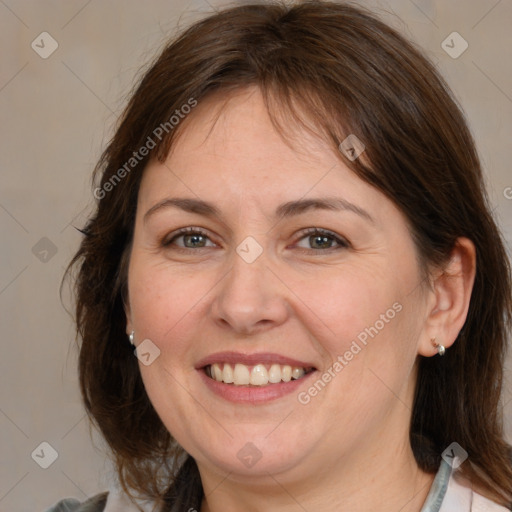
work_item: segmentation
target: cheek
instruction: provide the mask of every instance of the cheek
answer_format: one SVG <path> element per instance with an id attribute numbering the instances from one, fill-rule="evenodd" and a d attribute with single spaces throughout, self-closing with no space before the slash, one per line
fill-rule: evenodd
<path id="1" fill-rule="evenodd" d="M 149 398 L 166 427 L 185 447 L 192 450 L 194 446 L 188 447 L 191 425 L 201 425 L 205 422 L 200 411 L 190 405 L 190 393 L 185 390 L 189 388 L 188 380 L 196 370 L 193 367 L 192 342 L 202 330 L 201 320 L 204 316 L 201 309 L 205 295 L 212 286 L 206 276 L 202 275 L 201 279 L 182 276 L 179 272 L 162 264 L 155 265 L 137 254 L 133 259 L 129 271 L 129 283 L 130 305 L 136 336 L 139 341 L 148 338 L 160 348 L 160 353 L 153 363 L 147 366 L 139 364 L 141 375 Z"/>
<path id="2" fill-rule="evenodd" d="M 422 302 L 418 286 L 419 274 L 412 258 L 410 264 L 403 261 L 398 265 L 347 266 L 336 270 L 329 277 L 302 279 L 296 289 L 298 296 L 305 298 L 304 305 L 300 305 L 302 319 L 310 318 L 302 323 L 308 325 L 315 341 L 325 355 L 326 365 L 324 376 L 329 382 L 330 391 L 324 395 L 326 407 L 332 407 L 332 418 L 339 416 L 338 400 L 334 400 L 331 394 L 353 398 L 344 402 L 347 410 L 354 408 L 353 412 L 364 410 L 379 401 L 394 396 L 388 389 L 399 390 L 407 381 L 416 357 L 418 335 L 422 324 Z"/>
<path id="3" fill-rule="evenodd" d="M 317 334 L 323 331 L 322 344 L 332 356 L 341 354 L 350 348 L 352 341 L 358 340 L 364 345 L 365 340 L 375 334 L 375 327 L 379 334 L 385 331 L 398 315 L 401 308 L 400 301 L 403 296 L 400 281 L 390 279 L 390 272 L 378 271 L 375 267 L 370 270 L 363 268 L 341 268 L 325 276 L 316 276 L 300 282 L 295 288 L 299 297 L 304 298 L 301 308 L 304 317 L 308 316 L 311 320 L 310 325 L 318 324 Z"/>
<path id="4" fill-rule="evenodd" d="M 201 310 L 204 302 L 208 297 L 208 292 L 214 285 L 214 279 L 202 272 L 200 276 L 180 275 L 179 271 L 168 267 L 164 264 L 153 265 L 149 263 L 145 264 L 135 258 L 129 272 L 129 286 L 131 312 L 138 339 L 149 338 L 164 352 L 172 339 L 172 350 L 174 354 L 184 351 L 187 347 L 186 332 L 189 336 L 200 328 Z"/>

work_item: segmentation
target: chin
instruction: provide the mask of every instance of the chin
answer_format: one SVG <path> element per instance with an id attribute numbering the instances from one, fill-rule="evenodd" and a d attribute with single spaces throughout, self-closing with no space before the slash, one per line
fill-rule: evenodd
<path id="1" fill-rule="evenodd" d="M 299 452 L 297 446 L 304 447 L 305 440 L 287 435 L 285 431 L 279 435 L 268 428 L 267 424 L 263 430 L 259 424 L 256 428 L 252 428 L 235 434 L 226 441 L 224 432 L 219 440 L 203 446 L 196 446 L 189 451 L 199 464 L 203 464 L 214 468 L 218 472 L 231 474 L 230 478 L 237 476 L 243 479 L 247 477 L 266 477 L 285 472 L 298 467 L 306 456 L 306 452 Z M 212 451 L 212 447 L 219 448 Z"/>

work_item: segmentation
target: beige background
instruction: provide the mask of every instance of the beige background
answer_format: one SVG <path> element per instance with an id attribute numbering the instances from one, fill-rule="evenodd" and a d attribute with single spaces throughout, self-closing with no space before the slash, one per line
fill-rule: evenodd
<path id="1" fill-rule="evenodd" d="M 0 96 L 1 183 L 0 194 L 0 314 L 1 338 L 0 379 L 0 426 L 1 432 L 0 511 L 40 511 L 66 495 L 82 499 L 108 487 L 112 477 L 98 438 L 92 444 L 77 390 L 72 321 L 60 302 L 58 291 L 63 271 L 81 238 L 73 226 L 81 227 L 92 201 L 90 174 L 140 68 L 174 31 L 225 4 L 215 0 L 87 1 L 42 1 L 0 0 L 0 39 L 1 43 Z M 450 83 L 468 115 L 485 166 L 492 203 L 509 243 L 512 238 L 512 198 L 510 163 L 512 159 L 512 72 L 510 63 L 512 2 L 492 0 L 392 0 L 360 3 L 379 7 L 385 19 L 425 48 Z M 454 60 L 441 47 L 441 42 L 455 30 L 470 44 L 466 52 Z M 58 459 L 47 469 L 40 468 L 30 455 L 45 440 L 58 452 Z M 58 43 L 58 48 L 48 59 L 42 59 L 30 46 L 46 30 Z M 512 388 L 508 383 L 503 399 L 508 439 L 512 441 Z"/>

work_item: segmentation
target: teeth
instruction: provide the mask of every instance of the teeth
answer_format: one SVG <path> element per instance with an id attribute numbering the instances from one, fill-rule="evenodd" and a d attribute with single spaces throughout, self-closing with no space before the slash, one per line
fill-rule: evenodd
<path id="1" fill-rule="evenodd" d="M 234 376 L 233 371 L 230 365 L 224 365 L 224 367 L 222 373 L 222 381 L 225 383 L 234 383 Z M 215 371 L 215 377 L 217 381 L 217 371 Z"/>
<path id="2" fill-rule="evenodd" d="M 297 367 L 293 367 L 291 377 L 295 380 L 299 379 L 305 375 L 305 370 L 302 368 Z"/>
<path id="3" fill-rule="evenodd" d="M 281 366 L 277 364 L 272 364 L 268 373 L 268 379 L 270 383 L 279 383 L 281 380 Z"/>
<path id="4" fill-rule="evenodd" d="M 248 385 L 250 382 L 250 373 L 248 367 L 244 365 L 240 364 L 236 364 L 234 370 L 234 385 Z"/>
<path id="5" fill-rule="evenodd" d="M 259 386 L 268 384 L 269 379 L 268 377 L 268 373 L 264 365 L 257 365 L 253 367 L 250 376 L 250 384 L 253 385 Z"/>
<path id="6" fill-rule="evenodd" d="M 224 365 L 215 363 L 207 368 L 206 373 L 216 381 L 239 386 L 249 385 L 256 386 L 261 386 L 278 383 L 282 381 L 285 382 L 302 378 L 306 373 L 305 368 L 297 367 L 292 367 L 289 365 L 272 364 L 269 369 L 263 364 L 257 364 L 251 368 L 245 365 L 238 363 L 233 366 L 226 363 Z"/>
<path id="7" fill-rule="evenodd" d="M 210 372 L 214 374 L 212 376 L 215 380 L 219 381 L 222 381 L 223 379 L 223 372 L 220 368 L 219 365 L 214 365 L 210 367 Z"/>

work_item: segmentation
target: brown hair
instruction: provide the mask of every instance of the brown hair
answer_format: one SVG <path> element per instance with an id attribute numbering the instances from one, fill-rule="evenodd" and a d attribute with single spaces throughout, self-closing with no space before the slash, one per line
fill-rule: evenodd
<path id="1" fill-rule="evenodd" d="M 509 448 L 504 440 L 499 405 L 504 357 L 512 316 L 510 267 L 500 235 L 491 215 L 478 156 L 464 118 L 448 88 L 431 63 L 414 46 L 372 14 L 345 3 L 310 1 L 290 6 L 276 3 L 245 5 L 221 11 L 193 25 L 169 44 L 142 78 L 121 119 L 116 132 L 97 165 L 94 176 L 100 176 L 102 196 L 84 230 L 83 242 L 69 267 L 77 266 L 76 303 L 77 331 L 82 340 L 79 361 L 80 381 L 85 407 L 111 447 L 122 485 L 146 496 L 163 497 L 184 460 L 182 476 L 195 482 L 194 493 L 201 493 L 196 463 L 178 446 L 157 415 L 145 391 L 134 353 L 127 339 L 124 306 L 129 258 L 140 179 L 149 158 L 165 159 L 180 127 L 168 127 L 173 112 L 216 91 L 231 91 L 251 85 L 260 86 L 275 126 L 285 135 L 284 118 L 302 124 L 337 149 L 348 134 L 355 134 L 366 145 L 365 162 L 338 155 L 357 175 L 389 197 L 407 217 L 424 269 L 445 263 L 458 237 L 468 237 L 476 245 L 477 269 L 467 320 L 453 347 L 443 357 L 419 358 L 417 384 L 409 438 L 418 464 L 425 471 L 436 472 L 442 451 L 455 440 L 470 454 L 461 469 L 479 490 L 501 504 L 511 505 L 512 473 Z M 149 136 L 155 144 L 146 156 L 126 167 L 135 152 L 148 144 Z M 158 126 L 167 126 L 157 138 L 154 132 Z M 168 494 L 178 495 L 177 482 Z"/>

